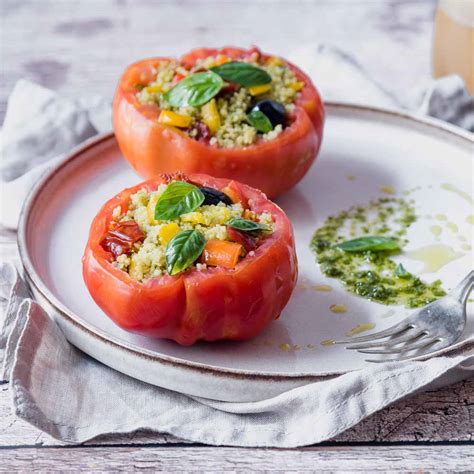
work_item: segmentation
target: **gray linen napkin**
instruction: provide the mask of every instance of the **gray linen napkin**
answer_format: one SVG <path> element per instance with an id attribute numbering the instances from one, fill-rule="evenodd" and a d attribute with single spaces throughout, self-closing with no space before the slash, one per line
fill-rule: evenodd
<path id="1" fill-rule="evenodd" d="M 125 433 L 144 428 L 167 433 L 192 441 L 218 445 L 295 447 L 320 442 L 335 436 L 376 411 L 417 391 L 454 382 L 473 375 L 474 355 L 468 351 L 426 361 L 379 364 L 329 380 L 306 385 L 267 400 L 253 403 L 219 402 L 192 397 L 149 385 L 119 373 L 92 359 L 69 344 L 58 327 L 37 303 L 28 298 L 25 285 L 12 264 L 4 262 L 0 266 L 0 377 L 10 383 L 14 413 L 55 438 L 68 442 L 81 442 L 105 433 Z M 110 108 L 104 101 L 96 98 L 91 102 L 74 103 L 58 97 L 50 91 L 22 80 L 12 94 L 1 138 L 0 151 L 4 158 L 0 167 L 2 209 L 1 224 L 15 228 L 21 203 L 36 178 L 71 147 L 106 126 Z M 338 94 L 334 78 L 350 76 L 357 89 L 350 96 L 350 102 L 367 102 L 370 96 L 383 105 L 397 106 L 396 99 L 373 84 L 353 60 L 334 49 L 319 46 L 307 51 L 306 60 L 298 62 L 313 75 L 325 98 L 347 100 L 348 86 L 342 79 Z M 418 95 L 425 112 L 473 128 L 474 106 L 458 77 L 449 77 L 435 83 L 425 95 Z M 49 146 L 45 147 L 40 138 L 47 133 Z M 25 107 L 24 95 L 31 99 Z"/>

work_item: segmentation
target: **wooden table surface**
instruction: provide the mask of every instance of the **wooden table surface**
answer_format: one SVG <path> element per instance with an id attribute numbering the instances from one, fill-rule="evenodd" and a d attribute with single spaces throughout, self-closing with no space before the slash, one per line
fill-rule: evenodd
<path id="1" fill-rule="evenodd" d="M 8 95 L 17 79 L 26 77 L 72 98 L 96 94 L 111 97 L 118 75 L 127 64 L 138 58 L 155 55 L 175 55 L 194 46 L 232 44 L 243 45 L 258 44 L 264 49 L 284 55 L 307 42 L 324 42 L 335 45 L 352 54 L 386 88 L 398 93 L 421 86 L 430 79 L 431 30 L 436 0 L 323 0 L 319 1 L 195 0 L 164 1 L 90 0 L 1 0 L 0 50 L 2 62 L 0 85 L 0 121 L 4 116 Z M 11 415 L 8 384 L 0 385 L 0 471 L 69 469 L 90 471 L 158 469 L 171 471 L 276 470 L 339 470 L 362 471 L 389 470 L 473 470 L 474 379 L 438 390 L 424 393 L 385 409 L 327 443 L 297 450 L 218 448 L 192 444 L 171 436 L 141 432 L 128 435 L 107 436 L 79 446 L 65 446 Z M 0 232 L 0 258 L 15 250 L 15 234 L 4 230 Z"/>

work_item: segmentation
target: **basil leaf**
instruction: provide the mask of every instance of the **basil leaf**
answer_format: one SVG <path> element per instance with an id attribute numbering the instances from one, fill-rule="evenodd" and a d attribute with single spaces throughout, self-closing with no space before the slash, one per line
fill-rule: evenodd
<path id="1" fill-rule="evenodd" d="M 377 251 L 398 250 L 401 248 L 397 239 L 391 237 L 377 236 L 367 236 L 359 238 L 343 242 L 343 243 L 333 246 L 347 252 Z"/>
<path id="2" fill-rule="evenodd" d="M 220 76 L 211 71 L 191 74 L 179 82 L 167 92 L 163 94 L 163 98 L 173 107 L 192 106 L 200 106 L 210 101 L 221 89 L 224 84 L 224 82 Z"/>
<path id="3" fill-rule="evenodd" d="M 397 277 L 405 279 L 405 278 L 409 278 L 411 275 L 404 267 L 400 262 L 396 267 L 394 272 Z"/>
<path id="4" fill-rule="evenodd" d="M 247 115 L 248 122 L 259 132 L 266 133 L 272 130 L 273 128 L 272 124 L 268 117 L 261 111 L 255 110 Z"/>
<path id="5" fill-rule="evenodd" d="M 240 218 L 234 218 L 230 220 L 225 224 L 238 230 L 246 232 L 263 231 L 269 231 L 268 227 L 258 223 L 251 220 Z"/>
<path id="6" fill-rule="evenodd" d="M 216 73 L 226 81 L 235 83 L 247 87 L 271 83 L 272 79 L 271 76 L 264 70 L 260 68 L 244 62 L 236 61 L 231 61 L 218 66 L 212 67 L 210 70 Z"/>
<path id="7" fill-rule="evenodd" d="M 168 243 L 165 252 L 166 264 L 167 270 L 170 275 L 174 275 L 181 272 L 193 264 L 196 259 L 200 256 L 206 244 L 206 240 L 202 233 L 195 230 L 184 230 L 173 237 Z"/>
<path id="8" fill-rule="evenodd" d="M 174 219 L 185 213 L 192 212 L 203 203 L 205 198 L 204 195 L 199 188 L 189 183 L 181 181 L 175 181 L 170 184 L 159 198 L 156 203 L 154 216 L 156 220 L 169 220 Z"/>

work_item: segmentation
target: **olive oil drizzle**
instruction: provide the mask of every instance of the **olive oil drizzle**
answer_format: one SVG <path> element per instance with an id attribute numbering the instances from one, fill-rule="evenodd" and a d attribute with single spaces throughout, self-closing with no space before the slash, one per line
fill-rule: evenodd
<path id="1" fill-rule="evenodd" d="M 349 291 L 365 298 L 389 305 L 402 304 L 409 308 L 419 307 L 429 303 L 446 294 L 441 287 L 441 281 L 437 280 L 429 285 L 416 276 L 407 272 L 396 275 L 397 263 L 392 259 L 399 251 L 382 251 L 346 252 L 334 246 L 348 239 L 368 235 L 377 235 L 395 237 L 399 239 L 401 248 L 406 244 L 406 234 L 409 227 L 417 219 L 411 201 L 393 197 L 385 197 L 371 201 L 365 206 L 355 206 L 334 216 L 330 216 L 323 225 L 314 233 L 311 243 L 321 270 L 326 276 L 339 279 Z"/>

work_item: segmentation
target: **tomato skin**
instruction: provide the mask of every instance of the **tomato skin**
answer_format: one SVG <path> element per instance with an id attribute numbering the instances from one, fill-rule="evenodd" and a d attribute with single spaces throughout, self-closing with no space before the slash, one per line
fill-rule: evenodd
<path id="1" fill-rule="evenodd" d="M 205 173 L 213 176 L 231 178 L 261 190 L 271 197 L 284 193 L 302 179 L 316 158 L 322 140 L 324 117 L 324 108 L 320 97 L 308 76 L 295 66 L 287 62 L 299 80 L 305 83 L 295 103 L 295 109 L 291 116 L 291 123 L 276 139 L 260 142 L 247 147 L 240 147 L 229 149 L 221 148 L 190 138 L 184 131 L 157 123 L 160 108 L 156 105 L 141 105 L 136 98 L 136 84 L 146 82 L 152 75 L 152 68 L 162 61 L 172 61 L 168 58 L 154 58 L 140 61 L 128 67 L 120 80 L 115 94 L 113 106 L 113 123 L 114 131 L 123 154 L 137 172 L 145 178 L 150 178 L 158 174 L 180 171 L 188 174 L 197 173 Z M 208 49 L 201 48 L 192 51 L 181 58 L 180 63 L 186 66 L 192 65 L 199 58 L 220 54 L 224 54 L 235 60 L 249 54 L 247 50 L 236 48 Z M 264 59 L 270 56 L 262 55 Z"/>
<path id="2" fill-rule="evenodd" d="M 242 259 L 234 269 L 213 267 L 200 272 L 193 268 L 174 276 L 165 275 L 151 279 L 143 283 L 134 280 L 125 272 L 112 265 L 113 256 L 100 245 L 103 237 L 108 230 L 113 211 L 119 205 L 124 212 L 130 196 L 142 188 L 153 190 L 161 183 L 166 181 L 166 177 L 157 177 L 123 191 L 105 204 L 93 221 L 83 259 L 83 277 L 91 295 L 100 308 L 117 324 L 124 329 L 151 337 L 171 339 L 183 345 L 190 345 L 199 340 L 213 341 L 222 339 L 243 340 L 256 336 L 269 322 L 278 317 L 290 298 L 297 280 L 297 264 L 293 233 L 289 220 L 281 209 L 266 198 L 264 194 L 245 185 L 233 181 L 195 174 L 188 177 L 189 181 L 201 186 L 208 186 L 220 190 L 229 185 L 238 189 L 248 202 L 250 209 L 258 213 L 269 212 L 274 217 L 275 229 L 254 251 L 256 255 Z"/>

